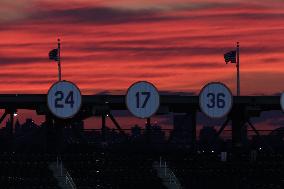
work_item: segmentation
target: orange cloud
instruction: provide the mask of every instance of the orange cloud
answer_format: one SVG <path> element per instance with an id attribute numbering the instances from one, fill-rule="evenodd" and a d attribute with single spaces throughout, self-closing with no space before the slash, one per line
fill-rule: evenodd
<path id="1" fill-rule="evenodd" d="M 242 0 L 229 3 L 220 0 L 215 2 L 207 1 L 178 1 L 174 7 L 171 1 L 156 1 L 152 3 L 148 1 L 133 1 L 126 8 L 127 0 L 119 5 L 113 1 L 84 1 L 80 3 L 76 0 L 66 6 L 58 6 L 58 2 L 52 1 L 33 1 L 32 5 L 37 7 L 31 11 L 23 11 L 30 16 L 5 24 L 0 24 L 0 62 L 1 66 L 0 85 L 0 93 L 46 93 L 49 87 L 57 78 L 57 66 L 55 62 L 49 62 L 47 55 L 49 50 L 56 47 L 56 37 L 62 37 L 62 56 L 63 78 L 77 83 L 84 94 L 91 94 L 103 91 L 125 91 L 130 84 L 138 80 L 148 80 L 154 83 L 161 90 L 168 91 L 199 92 L 203 85 L 211 81 L 223 81 L 235 92 L 235 65 L 225 65 L 222 55 L 227 51 L 234 49 L 236 40 L 241 42 L 241 78 L 243 94 L 273 94 L 282 91 L 281 82 L 284 78 L 282 62 L 284 57 L 283 50 L 284 11 L 278 7 L 284 6 L 280 1 L 266 2 L 270 6 L 264 6 L 265 2 L 252 1 L 248 3 Z M 172 7 L 172 9 L 153 9 L 150 7 Z"/>

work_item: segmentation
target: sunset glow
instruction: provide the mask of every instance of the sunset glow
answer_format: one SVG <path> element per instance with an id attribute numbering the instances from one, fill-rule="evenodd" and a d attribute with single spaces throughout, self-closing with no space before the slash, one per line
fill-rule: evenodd
<path id="1" fill-rule="evenodd" d="M 154 83 L 160 91 L 175 92 L 199 92 L 203 85 L 210 81 L 220 81 L 226 83 L 235 93 L 235 64 L 225 65 L 223 58 L 224 53 L 235 48 L 236 42 L 240 41 L 241 51 L 241 74 L 242 94 L 273 94 L 281 92 L 283 88 L 281 82 L 284 78 L 282 61 L 284 57 L 283 35 L 284 27 L 284 1 L 269 1 L 269 6 L 263 2 L 235 0 L 230 3 L 226 1 L 194 1 L 178 0 L 173 5 L 172 1 L 119 1 L 106 1 L 72 1 L 68 5 L 51 0 L 41 1 L 12 1 L 4 0 L 0 9 L 0 33 L 1 37 L 0 46 L 0 60 L 1 64 L 0 85 L 0 93 L 46 93 L 51 84 L 57 80 L 57 66 L 55 62 L 49 61 L 47 55 L 50 49 L 56 48 L 57 37 L 61 37 L 62 45 L 62 57 L 63 79 L 75 82 L 80 88 L 84 94 L 109 93 L 117 93 L 124 94 L 127 88 L 134 82 L 138 80 L 147 80 Z"/>

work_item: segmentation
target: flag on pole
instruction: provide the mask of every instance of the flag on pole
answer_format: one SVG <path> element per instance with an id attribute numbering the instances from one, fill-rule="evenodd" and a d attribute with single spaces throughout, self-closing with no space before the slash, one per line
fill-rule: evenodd
<path id="1" fill-rule="evenodd" d="M 236 63 L 236 51 L 231 51 L 226 53 L 225 52 L 224 57 L 226 64 L 229 62 L 234 63 Z"/>
<path id="2" fill-rule="evenodd" d="M 50 51 L 49 54 L 49 59 L 51 60 L 58 61 L 59 59 L 58 49 L 54 49 Z"/>
<path id="3" fill-rule="evenodd" d="M 227 65 L 229 63 L 227 62 L 236 63 L 237 73 L 237 96 L 240 96 L 240 49 L 239 42 L 237 42 L 237 45 L 236 50 L 230 51 L 224 54 L 224 58 Z"/>
<path id="4" fill-rule="evenodd" d="M 61 49 L 60 40 L 58 37 L 58 48 L 53 49 L 49 52 L 48 57 L 49 55 L 49 60 L 53 60 L 57 62 L 58 68 L 58 80 L 61 81 L 61 57 L 60 59 Z"/>

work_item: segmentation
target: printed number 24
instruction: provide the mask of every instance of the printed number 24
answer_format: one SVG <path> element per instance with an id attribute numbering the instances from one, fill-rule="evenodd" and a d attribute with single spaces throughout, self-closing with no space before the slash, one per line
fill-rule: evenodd
<path id="1" fill-rule="evenodd" d="M 64 104 L 63 103 L 59 103 L 64 99 L 64 93 L 61 91 L 57 91 L 55 94 L 56 98 L 55 99 L 55 108 L 64 108 Z M 70 107 L 73 108 L 74 104 L 74 98 L 73 91 L 70 91 L 65 99 L 65 103 L 64 101 L 65 104 L 70 104 Z"/>

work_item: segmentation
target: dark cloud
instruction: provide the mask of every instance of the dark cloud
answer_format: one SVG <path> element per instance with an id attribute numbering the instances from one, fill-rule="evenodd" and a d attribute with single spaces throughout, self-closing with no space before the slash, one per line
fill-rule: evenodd
<path id="1" fill-rule="evenodd" d="M 280 116 L 279 117 L 275 119 L 275 118 L 270 120 L 269 124 L 270 124 L 275 127 L 284 127 L 284 121 L 283 116 L 284 115 Z"/>
<path id="2" fill-rule="evenodd" d="M 121 94 L 125 94 L 125 91 L 121 90 L 111 90 L 113 91 L 108 90 L 104 90 L 102 91 L 101 91 L 97 93 L 93 94 L 96 95 L 110 95 Z"/>
<path id="3" fill-rule="evenodd" d="M 11 56 L 9 57 L 5 56 L 1 56 L 0 54 L 0 63 L 1 65 L 12 64 L 22 64 L 37 63 L 41 62 L 46 61 L 48 60 L 48 56 L 46 55 L 45 59 L 44 57 L 32 57 L 34 56 L 26 57 L 17 57 Z"/>
<path id="4" fill-rule="evenodd" d="M 232 20 L 239 21 L 245 20 L 247 21 L 251 20 L 255 21 L 260 20 L 274 20 L 272 21 L 278 20 L 282 20 L 284 17 L 284 13 L 264 12 L 256 12 L 258 13 L 252 12 L 248 12 L 250 11 L 244 12 L 236 12 L 232 11 L 231 13 L 225 13 L 219 12 L 221 13 L 211 12 L 209 9 L 208 12 L 204 14 L 200 15 L 188 15 L 184 17 L 180 17 L 177 19 L 183 19 L 200 20 L 201 22 L 205 21 L 207 22 L 218 21 L 216 22 L 221 21 L 225 23 L 228 22 L 232 22 Z"/>
<path id="5" fill-rule="evenodd" d="M 217 68 L 224 68 L 224 64 L 209 63 L 197 62 L 199 63 L 193 62 L 188 62 L 186 63 L 171 63 L 159 64 L 155 64 L 147 65 L 147 68 L 167 69 L 172 69 L 170 68 L 177 69 L 190 69 L 188 68 L 195 69 L 193 68 L 198 69 Z"/>
<path id="6" fill-rule="evenodd" d="M 84 7 L 84 8 L 53 10 L 37 12 L 32 16 L 32 20 L 37 21 L 44 21 L 58 23 L 74 23 L 72 24 L 81 23 L 104 24 L 104 25 L 109 24 L 133 23 L 136 22 L 150 22 L 175 20 L 175 17 L 158 14 L 156 11 L 146 10 L 135 11 L 127 10 L 122 10 L 114 9 L 103 7 Z"/>
<path id="7" fill-rule="evenodd" d="M 206 56 L 211 55 L 219 55 L 223 56 L 224 51 L 225 52 L 229 50 L 227 49 L 232 49 L 232 46 L 228 46 L 220 48 L 216 47 L 197 46 L 193 47 L 181 47 L 177 46 L 165 47 L 161 46 L 153 47 L 136 47 L 122 46 L 118 47 L 108 46 L 101 46 L 97 44 L 85 44 L 80 47 L 81 51 L 100 52 L 125 52 L 134 53 L 135 56 L 141 56 L 143 59 L 143 56 L 160 57 L 167 56 L 165 57 L 174 56 L 179 56 L 202 55 Z M 270 53 L 283 52 L 284 50 L 284 46 L 279 46 L 276 48 L 271 46 L 263 47 L 258 47 L 252 46 L 250 47 L 242 47 L 242 54 L 246 54 L 253 55 L 251 54 Z"/>
<path id="8" fill-rule="evenodd" d="M 162 95 L 173 95 L 188 96 L 196 95 L 195 92 L 177 92 L 171 91 L 159 90 L 159 94 Z M 126 90 L 105 90 L 98 93 L 95 93 L 95 95 L 103 95 L 118 94 L 125 94 L 126 92 Z"/>
<path id="9" fill-rule="evenodd" d="M 282 93 L 278 93 L 280 92 L 272 94 L 272 96 L 281 96 Z"/>
<path id="10" fill-rule="evenodd" d="M 76 48 L 82 52 L 88 52 L 92 53 L 99 52 L 106 52 L 113 53 L 109 56 L 94 55 L 74 56 L 65 56 L 63 55 L 62 60 L 68 62 L 96 61 L 105 60 L 116 60 L 118 55 L 122 58 L 119 60 L 138 60 L 157 59 L 161 60 L 173 56 L 199 56 L 220 55 L 220 59 L 222 59 L 223 53 L 227 50 L 233 48 L 231 47 L 218 48 L 214 47 L 175 47 L 177 46 L 169 47 L 129 47 L 125 46 L 119 47 L 105 46 L 107 47 L 101 47 L 95 44 L 86 44 Z M 49 62 L 47 53 L 39 57 L 37 56 L 24 56 L 26 57 L 6 56 L 0 55 L 0 65 L 15 64 L 29 64 L 38 63 Z M 214 67 L 216 68 L 221 67 L 221 65 L 212 63 L 200 62 L 192 62 L 189 60 L 188 62 L 160 64 L 152 64 L 146 65 L 152 68 L 210 68 Z M 269 53 L 284 52 L 284 46 L 275 48 L 273 47 L 264 47 L 260 48 L 256 47 L 242 47 L 242 54 L 248 54 L 246 55 Z M 274 63 L 281 62 L 281 60 L 276 58 L 269 58 L 264 60 L 264 62 Z"/>
<path id="11" fill-rule="evenodd" d="M 274 13 L 272 12 L 268 13 L 262 12 L 260 13 L 235 13 L 228 15 L 221 15 L 223 14 L 218 15 L 218 17 L 227 16 L 227 17 L 242 20 L 266 20 L 264 19 L 273 20 L 282 20 L 284 17 L 284 13 Z M 209 16 L 211 17 L 209 18 L 214 18 L 214 15 L 213 17 Z"/>
<path id="12" fill-rule="evenodd" d="M 261 113 L 260 117 L 253 118 L 251 119 L 252 121 L 255 125 L 257 128 L 257 124 L 260 123 L 265 122 L 269 125 L 275 127 L 279 127 L 283 126 L 283 116 L 284 116 L 282 111 L 278 111 L 275 110 L 271 111 L 266 111 Z"/>
<path id="13" fill-rule="evenodd" d="M 233 6 L 236 4 L 230 3 L 195 3 L 196 7 L 192 4 L 189 6 L 174 6 L 176 7 L 167 11 L 156 9 L 144 9 L 136 10 L 122 9 L 118 9 L 106 7 L 87 7 L 68 9 L 57 9 L 41 11 L 37 11 L 32 15 L 30 17 L 31 20 L 44 22 L 44 21 L 56 23 L 69 23 L 76 24 L 81 23 L 104 24 L 115 24 L 143 22 L 157 22 L 174 20 L 183 19 L 188 19 L 188 16 L 176 16 L 170 15 L 169 17 L 166 13 L 181 10 L 185 10 L 189 11 L 201 9 L 205 9 L 217 7 L 226 7 Z"/>
<path id="14" fill-rule="evenodd" d="M 176 95 L 185 96 L 189 96 L 196 95 L 196 93 L 194 92 L 185 92 L 171 91 L 159 90 L 159 94 L 162 95 Z"/>
<path id="15" fill-rule="evenodd" d="M 114 52 L 130 52 L 139 53 L 142 55 L 148 54 L 149 55 L 168 55 L 166 56 L 173 55 L 200 55 L 204 54 L 208 55 L 217 54 L 223 51 L 218 48 L 210 47 L 177 47 L 179 46 L 165 47 L 160 46 L 156 47 L 133 47 L 123 46 L 119 47 L 107 46 L 100 46 L 96 44 L 91 44 L 83 46 L 80 49 L 84 51 L 94 51 L 101 52 L 99 51 Z M 232 47 L 228 47 L 227 50 L 228 48 L 230 49 Z"/>
<path id="16" fill-rule="evenodd" d="M 44 78 L 41 76 L 43 76 L 41 72 L 35 73 L 37 72 L 30 72 L 27 70 L 28 71 L 19 72 L 21 71 L 17 72 L 19 71 L 12 73 L 14 72 L 10 73 L 1 73 L 0 75 L 0 79 L 7 79 L 8 81 L 9 77 L 14 83 L 14 80 L 18 80 L 18 82 L 22 82 L 21 79 L 31 79 L 31 82 L 35 81 L 33 79 L 35 78 L 40 79 L 50 79 L 55 76 L 50 74 L 46 74 L 45 73 Z"/>
<path id="17" fill-rule="evenodd" d="M 283 61 L 283 59 L 277 58 L 267 58 L 263 59 L 263 62 L 268 63 L 282 63 Z"/>
<path id="18" fill-rule="evenodd" d="M 274 130 L 275 128 L 282 127 L 284 126 L 284 117 L 283 112 L 279 111 L 266 111 L 261 113 L 260 117 L 251 118 L 251 121 L 253 125 L 254 125 L 256 129 L 259 129 L 258 124 L 261 124 L 266 123 L 267 127 L 270 127 L 271 130 Z M 215 126 L 219 127 L 225 122 L 225 118 L 217 119 L 213 119 L 209 118 L 202 113 L 201 112 L 197 114 L 197 118 L 198 122 L 200 125 L 209 126 Z M 231 122 L 229 122 L 228 126 L 232 125 L 231 124 Z M 250 127 L 247 128 L 251 129 Z"/>
<path id="19" fill-rule="evenodd" d="M 216 14 L 216 12 L 211 12 L 212 8 L 226 8 L 235 7 L 239 5 L 232 3 L 208 3 L 201 6 L 187 6 L 177 9 L 165 11 L 155 9 L 141 10 L 135 10 L 117 9 L 105 7 L 87 7 L 68 9 L 57 9 L 36 11 L 33 15 L 29 16 L 31 21 L 39 21 L 42 23 L 48 22 L 49 23 L 70 23 L 75 24 L 84 23 L 101 24 L 105 25 L 110 24 L 117 24 L 143 22 L 157 22 L 175 20 L 184 20 L 188 19 L 193 20 L 226 20 L 235 19 L 242 20 L 244 19 L 249 20 L 270 19 L 274 20 L 279 19 L 283 19 L 284 15 L 283 13 L 256 12 L 250 12 L 238 13 L 234 12 L 230 13 L 222 13 Z M 205 9 L 209 11 L 205 14 L 201 15 L 188 14 L 176 16 L 166 14 L 179 10 L 188 11 L 188 12 L 197 10 L 198 9 Z"/>
<path id="20" fill-rule="evenodd" d="M 7 48 L 31 48 L 29 47 L 36 48 L 40 48 L 44 47 L 48 45 L 47 43 L 42 43 L 43 42 L 39 43 L 24 43 L 16 44 L 8 43 L 4 44 L 6 43 L 0 45 L 0 48 L 6 49 Z"/>

